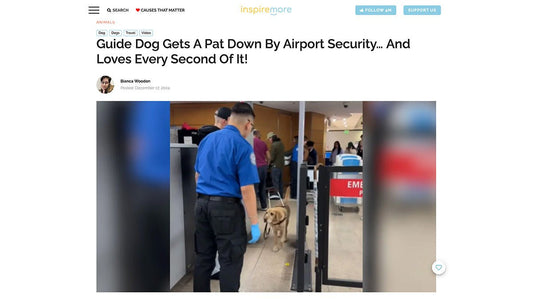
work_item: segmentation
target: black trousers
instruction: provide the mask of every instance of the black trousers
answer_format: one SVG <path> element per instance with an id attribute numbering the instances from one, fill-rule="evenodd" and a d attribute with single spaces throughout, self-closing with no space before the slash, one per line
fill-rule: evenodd
<path id="1" fill-rule="evenodd" d="M 220 267 L 220 290 L 223 292 L 238 292 L 240 285 L 240 276 L 243 264 L 244 253 L 246 251 L 247 239 L 244 208 L 240 201 L 229 200 L 215 201 L 209 200 L 204 197 L 198 197 L 195 207 L 195 222 L 196 226 L 195 237 L 195 251 L 196 255 L 193 290 L 196 292 L 210 292 L 210 276 L 215 264 L 216 253 L 218 250 Z"/>
<path id="2" fill-rule="evenodd" d="M 297 185 L 298 163 L 295 161 L 291 161 L 290 164 L 290 198 L 291 198 L 295 199 L 297 196 L 297 189 L 298 183 Z"/>
<path id="3" fill-rule="evenodd" d="M 260 182 L 254 185 L 256 194 L 256 198 L 260 201 L 261 207 L 261 208 L 265 208 L 267 207 L 266 196 L 266 189 L 265 191 L 267 175 L 268 167 L 269 166 L 260 166 L 262 167 L 257 167 L 257 169 L 259 177 Z"/>
<path id="4" fill-rule="evenodd" d="M 273 185 L 279 192 L 282 199 L 284 196 L 283 186 L 282 175 L 282 170 L 281 168 L 273 167 L 271 170 L 271 174 Z"/>

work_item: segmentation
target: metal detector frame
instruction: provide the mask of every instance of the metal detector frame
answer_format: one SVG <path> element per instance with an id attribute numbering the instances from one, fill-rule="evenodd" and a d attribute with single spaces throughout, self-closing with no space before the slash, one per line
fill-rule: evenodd
<path id="1" fill-rule="evenodd" d="M 329 213 L 330 191 L 330 181 L 332 173 L 347 172 L 363 172 L 363 166 L 330 166 L 332 167 L 319 166 L 318 197 L 318 208 L 314 208 L 318 210 L 318 251 L 318 256 L 315 263 L 315 271 L 316 275 L 315 282 L 315 291 L 320 293 L 322 284 L 327 285 L 362 288 L 363 286 L 363 282 L 359 281 L 351 281 L 335 279 L 330 279 L 328 275 L 329 229 Z"/>

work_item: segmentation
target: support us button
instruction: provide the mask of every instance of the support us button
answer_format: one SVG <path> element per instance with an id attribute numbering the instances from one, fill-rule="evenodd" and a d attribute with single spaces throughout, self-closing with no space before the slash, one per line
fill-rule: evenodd
<path id="1" fill-rule="evenodd" d="M 357 5 L 355 11 L 356 9 L 356 15 L 396 15 L 396 6 L 394 5 Z"/>
<path id="2" fill-rule="evenodd" d="M 439 5 L 417 5 L 413 6 L 404 6 L 404 15 L 441 15 L 441 6 Z"/>

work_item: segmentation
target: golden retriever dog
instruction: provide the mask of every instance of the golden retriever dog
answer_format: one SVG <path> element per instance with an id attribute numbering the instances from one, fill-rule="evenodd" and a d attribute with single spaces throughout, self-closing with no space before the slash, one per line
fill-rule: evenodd
<path id="1" fill-rule="evenodd" d="M 279 206 L 267 209 L 264 216 L 265 227 L 264 234 L 265 240 L 271 228 L 272 229 L 274 236 L 275 241 L 273 249 L 274 253 L 275 252 L 279 251 L 287 240 L 288 225 L 290 217 L 290 209 L 288 205 L 289 195 L 290 191 L 288 187 L 285 196 L 285 200 L 284 205 Z M 267 230 L 268 226 L 270 228 Z"/>

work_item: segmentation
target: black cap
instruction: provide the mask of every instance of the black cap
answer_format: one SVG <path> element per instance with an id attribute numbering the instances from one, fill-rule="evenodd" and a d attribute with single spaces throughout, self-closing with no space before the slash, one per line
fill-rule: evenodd
<path id="1" fill-rule="evenodd" d="M 231 109 L 230 109 L 226 107 L 220 107 L 215 113 L 215 115 L 225 120 L 229 120 L 228 119 L 231 114 Z"/>

